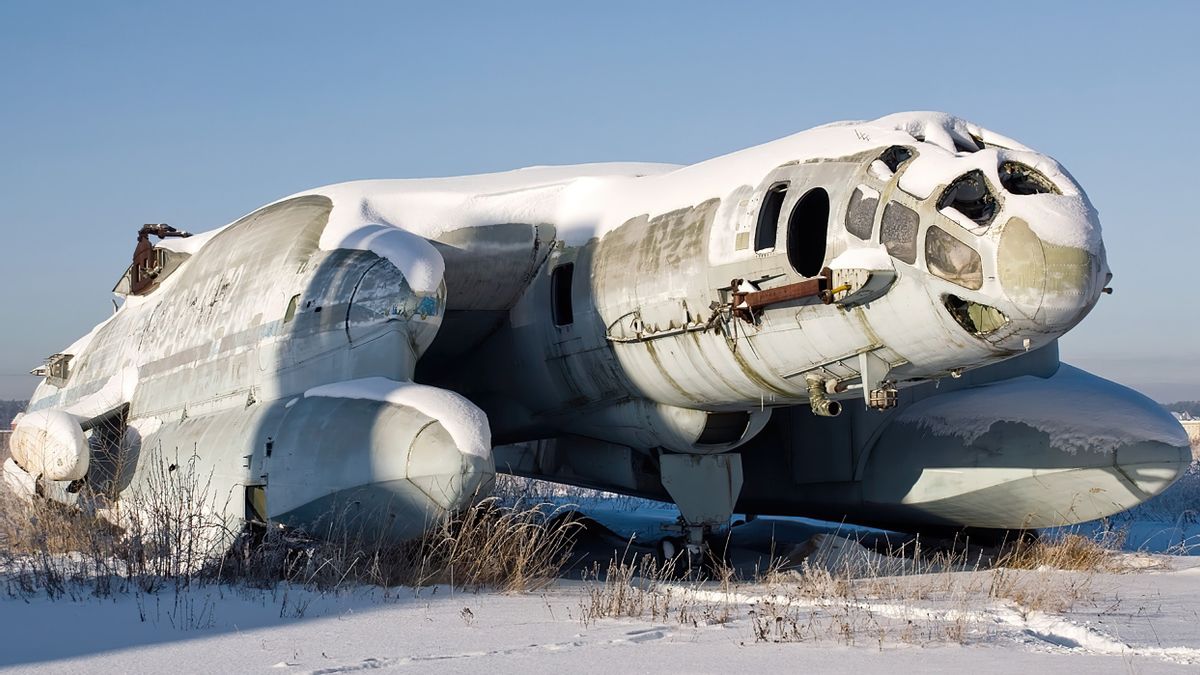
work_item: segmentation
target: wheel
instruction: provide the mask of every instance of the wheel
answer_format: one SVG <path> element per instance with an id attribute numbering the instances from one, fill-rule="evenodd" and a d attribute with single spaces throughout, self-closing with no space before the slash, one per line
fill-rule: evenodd
<path id="1" fill-rule="evenodd" d="M 674 537 L 665 537 L 660 539 L 657 545 L 657 551 L 660 562 L 665 563 L 677 560 L 681 552 L 685 550 L 682 539 Z"/>

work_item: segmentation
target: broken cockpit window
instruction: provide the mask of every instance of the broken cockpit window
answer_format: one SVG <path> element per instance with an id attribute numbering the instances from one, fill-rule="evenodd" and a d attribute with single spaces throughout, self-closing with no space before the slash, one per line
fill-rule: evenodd
<path id="1" fill-rule="evenodd" d="M 1049 194 L 1062 194 L 1057 186 L 1041 173 L 1027 165 L 1012 161 L 1006 161 L 1001 164 L 998 171 L 1002 186 L 1009 192 L 1016 195 Z"/>
<path id="2" fill-rule="evenodd" d="M 964 299 L 954 295 L 947 295 L 944 300 L 945 307 L 958 324 L 968 332 L 977 337 L 985 337 L 1006 325 L 1009 321 L 1006 315 L 992 307 Z"/>
<path id="3" fill-rule="evenodd" d="M 903 205 L 893 201 L 887 204 L 882 217 L 880 229 L 880 239 L 890 255 L 910 265 L 916 262 L 916 240 L 919 227 L 919 217 L 916 212 Z"/>
<path id="4" fill-rule="evenodd" d="M 973 170 L 956 179 L 946 188 L 937 204 L 938 209 L 952 208 L 979 225 L 985 226 L 990 224 L 997 210 L 996 198 L 990 189 L 982 172 L 978 170 Z"/>
<path id="5" fill-rule="evenodd" d="M 913 157 L 913 152 L 908 148 L 901 146 L 891 146 L 882 153 L 879 158 L 894 174 L 899 168 Z"/>
<path id="6" fill-rule="evenodd" d="M 853 192 L 847 207 L 845 225 L 847 231 L 860 239 L 869 240 L 873 231 L 874 221 L 880 194 L 867 186 L 858 186 Z"/>
<path id="7" fill-rule="evenodd" d="M 960 153 L 973 153 L 978 151 L 983 147 L 982 143 L 977 142 L 973 136 L 968 135 L 964 137 L 952 132 L 952 140 L 955 150 Z"/>
<path id="8" fill-rule="evenodd" d="M 974 249 L 937 226 L 930 226 L 926 235 L 926 243 L 925 247 L 926 263 L 930 272 L 937 276 L 974 291 L 982 287 L 983 280 L 981 257 Z"/>

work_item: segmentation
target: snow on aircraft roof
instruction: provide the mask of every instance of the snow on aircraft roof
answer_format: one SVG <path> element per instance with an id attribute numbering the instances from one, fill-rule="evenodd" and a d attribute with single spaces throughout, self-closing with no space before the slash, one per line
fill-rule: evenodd
<path id="1" fill-rule="evenodd" d="M 335 211 L 341 204 L 343 217 L 352 220 L 355 210 L 363 217 L 374 215 L 373 205 L 386 203 L 398 198 L 406 198 L 417 203 L 422 202 L 440 212 L 447 208 L 460 205 L 465 197 L 475 200 L 522 192 L 526 198 L 531 197 L 540 189 L 557 187 L 579 178 L 617 176 L 635 177 L 658 174 L 677 169 L 679 165 L 655 163 L 613 162 L 552 166 L 534 166 L 501 172 L 432 178 L 374 179 L 344 182 L 301 191 L 280 199 L 271 204 L 306 195 L 323 195 L 333 200 Z M 164 240 L 157 246 L 184 253 L 194 253 L 216 234 L 233 223 L 183 239 Z M 428 226 L 423 222 L 403 224 L 403 228 L 419 233 Z M 523 199 L 514 199 L 513 203 L 522 203 Z M 459 228 L 451 227 L 441 231 Z"/>
<path id="2" fill-rule="evenodd" d="M 445 232 L 471 226 L 514 222 L 553 223 L 559 195 L 564 186 L 583 177 L 637 177 L 675 170 L 676 165 L 644 163 L 600 163 L 563 166 L 539 166 L 498 173 L 426 179 L 391 179 L 352 181 L 300 192 L 277 201 L 308 195 L 322 195 L 333 201 L 333 209 L 319 243 L 321 250 L 349 249 L 370 251 L 392 262 L 403 273 L 411 288 L 418 293 L 435 293 L 444 276 L 444 261 L 428 240 Z M 161 242 L 160 247 L 192 254 L 225 227 L 192 237 Z"/>
<path id="3" fill-rule="evenodd" d="M 427 179 L 365 180 L 329 185 L 290 196 L 323 195 L 333 200 L 333 210 L 319 244 L 323 250 L 346 248 L 372 251 L 396 263 L 418 293 L 435 291 L 445 266 L 432 246 L 418 238 L 434 239 L 446 232 L 473 226 L 504 223 L 553 224 L 559 239 L 576 246 L 615 228 L 640 212 L 655 216 L 715 198 L 724 199 L 739 186 L 756 184 L 773 168 L 788 162 L 839 158 L 897 144 L 917 150 L 898 181 L 901 188 L 922 200 L 972 170 L 980 170 L 993 186 L 1000 186 L 999 165 L 1016 161 L 1037 171 L 1052 183 L 1059 194 L 1006 195 L 1006 214 L 1023 218 L 1040 238 L 1051 244 L 1081 248 L 1096 254 L 1101 247 L 1097 213 L 1072 177 L 1054 160 L 1008 138 L 946 113 L 907 111 L 870 121 L 836 122 L 689 166 L 641 163 L 610 163 L 533 167 L 498 173 Z M 158 246 L 189 253 L 198 250 L 216 231 L 185 239 L 162 242 Z M 399 230 L 417 235 L 413 237 L 388 231 Z"/>

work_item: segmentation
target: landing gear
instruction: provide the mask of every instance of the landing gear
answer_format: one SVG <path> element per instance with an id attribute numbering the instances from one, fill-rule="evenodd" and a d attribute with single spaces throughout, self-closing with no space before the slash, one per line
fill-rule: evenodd
<path id="1" fill-rule="evenodd" d="M 659 559 L 664 562 L 674 560 L 682 552 L 686 550 L 686 546 L 683 539 L 678 537 L 664 537 L 658 542 L 657 549 Z"/>
<path id="2" fill-rule="evenodd" d="M 663 485 L 680 510 L 681 516 L 677 524 L 665 526 L 666 530 L 675 535 L 664 537 L 659 544 L 659 553 L 663 560 L 683 558 L 695 565 L 716 548 L 707 543 L 713 540 L 713 533 L 727 528 L 743 482 L 742 468 L 739 453 L 712 455 L 665 454 L 660 457 L 661 480 Z"/>

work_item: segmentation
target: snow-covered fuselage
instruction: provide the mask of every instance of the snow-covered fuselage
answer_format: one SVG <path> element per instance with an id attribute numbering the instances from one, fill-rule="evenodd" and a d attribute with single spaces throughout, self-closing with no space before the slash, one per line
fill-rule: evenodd
<path id="1" fill-rule="evenodd" d="M 1078 185 L 1052 159 L 974 125 L 936 113 L 907 113 L 869 122 L 835 124 L 688 167 L 629 164 L 539 168 L 460 178 L 345 183 L 284 198 L 214 233 L 160 243 L 162 270 L 150 292 L 128 298 L 114 316 L 64 352 L 69 362 L 39 388 L 16 430 L 9 479 L 27 484 L 40 475 L 43 491 L 61 499 L 113 501 L 152 482 L 154 462 L 190 461 L 209 477 L 227 515 L 313 526 L 344 503 L 396 537 L 408 536 L 487 490 L 495 469 L 623 492 L 676 499 L 687 519 L 713 525 L 731 510 L 831 517 L 905 527 L 939 525 L 1014 528 L 1079 522 L 1127 508 L 1166 488 L 1190 459 L 1186 436 L 1170 415 L 1120 386 L 1059 366 L 1054 341 L 1084 317 L 1110 279 L 1095 211 Z"/>

